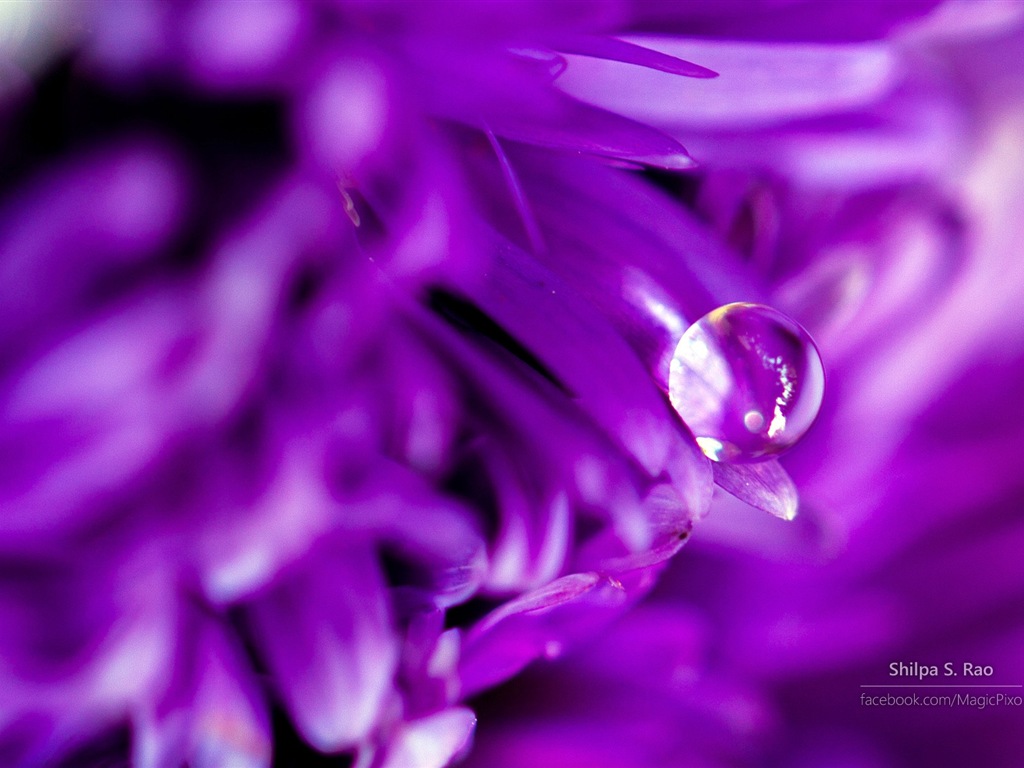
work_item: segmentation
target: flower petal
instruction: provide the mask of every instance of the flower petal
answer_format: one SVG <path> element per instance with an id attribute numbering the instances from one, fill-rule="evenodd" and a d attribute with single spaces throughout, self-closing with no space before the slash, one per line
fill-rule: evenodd
<path id="1" fill-rule="evenodd" d="M 439 713 L 403 724 L 394 739 L 381 768 L 443 768 L 469 747 L 476 723 L 476 715 L 465 707 L 456 707 Z"/>
<path id="2" fill-rule="evenodd" d="M 272 673 L 280 695 L 303 737 L 315 748 L 328 753 L 349 748 L 366 738 L 375 726 L 386 701 L 391 694 L 397 651 L 388 615 L 383 579 L 374 549 L 364 543 L 353 542 L 345 547 L 323 548 L 311 555 L 273 586 L 250 602 L 245 610 L 253 629 L 253 640 Z"/>
<path id="3" fill-rule="evenodd" d="M 459 670 L 465 697 L 506 679 L 546 652 L 556 655 L 561 652 L 560 637 L 595 618 L 586 606 L 586 597 L 595 590 L 605 591 L 612 588 L 594 572 L 565 576 L 505 604 L 487 616 L 471 630 L 464 644 Z"/>
<path id="4" fill-rule="evenodd" d="M 799 503 L 796 486 L 777 460 L 768 460 L 763 462 L 744 464 L 728 464 L 713 462 L 714 479 L 717 485 L 748 504 L 785 520 L 791 520 L 796 517 Z"/>
<path id="5" fill-rule="evenodd" d="M 0 338 L 5 339 L 0 357 L 6 359 L 28 339 L 36 339 L 40 329 L 77 319 L 76 314 L 94 309 L 90 296 L 104 280 L 153 261 L 158 250 L 165 245 L 183 219 L 186 177 L 178 159 L 163 147 L 138 142 L 114 149 L 109 148 L 75 159 L 68 167 L 45 174 L 0 211 L 0 305 L 5 309 L 0 320 Z"/>
<path id="6" fill-rule="evenodd" d="M 201 768 L 216 768 L 228 764 L 242 768 L 264 768 L 270 764 L 271 752 L 270 726 L 265 704 L 240 647 L 227 634 L 225 630 L 207 617 L 196 615 L 179 638 L 182 647 L 173 667 L 171 689 L 154 709 L 136 715 L 136 734 L 133 743 L 133 764 L 141 768 L 172 768 L 184 764 Z"/>
<path id="7" fill-rule="evenodd" d="M 691 57 L 705 62 L 721 75 L 712 81 L 683 78 L 622 63 L 582 58 L 573 60 L 557 83 L 564 91 L 588 103 L 656 126 L 697 128 L 762 126 L 808 116 L 816 116 L 873 103 L 892 89 L 901 75 L 899 62 L 888 43 L 866 43 L 841 45 L 775 44 L 648 37 L 636 41 L 671 56 Z"/>
<path id="8" fill-rule="evenodd" d="M 433 109 L 443 116 L 493 133 L 504 138 L 575 153 L 582 153 L 675 170 L 693 167 L 693 162 L 682 145 L 657 129 L 573 98 L 537 79 L 520 58 L 515 56 L 467 58 L 454 67 L 450 51 L 423 50 L 415 52 L 424 68 L 422 89 L 434 99 Z M 459 85 L 441 90 L 435 86 L 440 81 Z"/>
<path id="9" fill-rule="evenodd" d="M 626 448 L 651 475 L 656 476 L 664 467 L 671 442 L 683 439 L 663 400 L 633 353 L 602 317 L 557 276 L 507 241 L 495 239 L 487 282 L 473 287 L 471 296 L 481 308 L 537 357 L 571 393 L 580 408 Z M 550 333 L 553 327 L 560 331 L 556 334 Z"/>
<path id="10" fill-rule="evenodd" d="M 553 659 L 561 655 L 567 646 L 585 637 L 590 637 L 646 593 L 654 585 L 657 569 L 644 566 L 610 575 L 601 575 L 593 572 L 571 574 L 504 604 L 471 628 L 465 639 L 459 667 L 464 697 L 508 679 L 537 658 Z"/>
<path id="11" fill-rule="evenodd" d="M 667 387 L 669 362 L 678 340 L 688 325 L 716 307 L 737 300 L 763 302 L 768 298 L 747 267 L 693 216 L 643 182 L 589 162 L 521 149 L 510 156 L 519 170 L 527 197 L 536 211 L 548 249 L 534 256 L 601 312 L 641 358 L 650 374 L 663 389 Z"/>
<path id="12" fill-rule="evenodd" d="M 613 37 L 563 34 L 552 40 L 552 47 L 561 52 L 626 63 L 681 76 L 700 78 L 712 78 L 717 76 L 716 72 L 688 61 L 653 50 L 631 42 Z"/>

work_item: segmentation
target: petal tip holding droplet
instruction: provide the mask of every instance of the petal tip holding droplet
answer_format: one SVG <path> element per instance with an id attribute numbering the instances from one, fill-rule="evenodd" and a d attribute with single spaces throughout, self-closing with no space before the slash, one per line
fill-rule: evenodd
<path id="1" fill-rule="evenodd" d="M 670 364 L 669 395 L 672 405 L 691 431 L 702 452 L 712 461 L 716 485 L 745 502 L 789 522 L 798 515 L 797 487 L 775 459 L 804 437 L 817 416 L 824 394 L 824 370 L 819 352 L 807 331 L 783 313 L 761 304 L 734 302 L 707 313 L 682 334 Z"/>

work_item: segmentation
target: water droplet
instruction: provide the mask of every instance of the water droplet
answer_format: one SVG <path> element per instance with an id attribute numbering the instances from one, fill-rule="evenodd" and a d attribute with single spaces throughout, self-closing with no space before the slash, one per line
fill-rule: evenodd
<path id="1" fill-rule="evenodd" d="M 805 330 L 787 316 L 767 306 L 735 302 L 715 309 L 689 327 L 678 342 L 670 365 L 669 394 L 673 406 L 692 431 L 699 446 L 710 459 L 722 462 L 749 462 L 770 458 L 793 446 L 810 427 L 819 410 L 824 392 L 824 371 L 817 348 Z"/>

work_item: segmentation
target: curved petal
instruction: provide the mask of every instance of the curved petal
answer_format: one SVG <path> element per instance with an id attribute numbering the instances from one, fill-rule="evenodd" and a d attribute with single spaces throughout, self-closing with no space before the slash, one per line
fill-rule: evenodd
<path id="1" fill-rule="evenodd" d="M 253 629 L 253 640 L 273 675 L 279 693 L 303 737 L 318 750 L 329 753 L 349 748 L 364 740 L 375 727 L 388 698 L 392 695 L 392 680 L 396 666 L 397 649 L 388 614 L 384 585 L 374 549 L 370 546 L 353 542 L 345 547 L 321 547 L 318 553 L 309 555 L 278 582 L 249 602 L 245 611 Z"/>
<path id="2" fill-rule="evenodd" d="M 181 648 L 173 667 L 171 688 L 154 709 L 136 715 L 136 732 L 133 744 L 133 764 L 141 768 L 176 768 L 183 764 L 204 768 L 218 768 L 226 764 L 243 768 L 265 768 L 270 765 L 271 740 L 269 719 L 264 702 L 241 649 L 225 630 L 208 617 L 196 615 L 192 621 L 183 622 L 185 631 L 179 636 Z"/>
<path id="3" fill-rule="evenodd" d="M 798 496 L 796 486 L 777 460 L 768 460 L 762 462 L 746 464 L 726 464 L 712 461 L 715 481 L 717 485 L 738 498 L 755 507 L 785 520 L 795 519 L 798 508 Z"/>
<path id="4" fill-rule="evenodd" d="M 717 76 L 716 72 L 688 61 L 621 39 L 610 37 L 562 34 L 552 40 L 552 47 L 561 52 L 626 63 L 680 76 L 699 78 L 712 78 Z"/>
<path id="5" fill-rule="evenodd" d="M 476 723 L 476 715 L 465 707 L 456 707 L 430 716 L 403 724 L 393 741 L 381 768 L 444 768 L 469 747 Z"/>
<path id="6" fill-rule="evenodd" d="M 900 62 L 888 43 L 864 43 L 853 45 L 772 44 L 659 38 L 638 38 L 639 42 L 669 55 L 691 57 L 706 63 L 721 75 L 713 80 L 694 80 L 621 63 L 589 59 L 573 60 L 557 83 L 568 93 L 597 106 L 654 125 L 702 129 L 728 127 L 767 126 L 799 118 L 833 113 L 871 104 L 889 92 L 900 79 Z"/>

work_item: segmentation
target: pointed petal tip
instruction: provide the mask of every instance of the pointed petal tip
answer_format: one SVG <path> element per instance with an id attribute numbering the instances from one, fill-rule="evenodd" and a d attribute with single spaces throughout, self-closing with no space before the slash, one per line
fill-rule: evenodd
<path id="1" fill-rule="evenodd" d="M 684 151 L 663 155 L 632 158 L 645 165 L 665 170 L 674 171 L 693 170 L 698 166 L 697 162 L 687 153 Z"/>
<path id="2" fill-rule="evenodd" d="M 554 43 L 554 47 L 560 52 L 620 62 L 681 76 L 702 79 L 718 77 L 718 73 L 695 63 L 625 40 L 613 37 L 585 35 L 561 35 Z"/>
<path id="3" fill-rule="evenodd" d="M 799 511 L 799 506 L 796 499 L 793 504 L 778 510 L 769 510 L 770 513 L 786 521 L 793 521 L 797 518 Z"/>
<path id="4" fill-rule="evenodd" d="M 774 516 L 787 521 L 795 520 L 798 512 L 799 498 L 796 486 L 777 460 L 769 460 L 757 463 L 739 464 L 712 463 L 715 483 L 724 490 L 743 501 Z"/>

